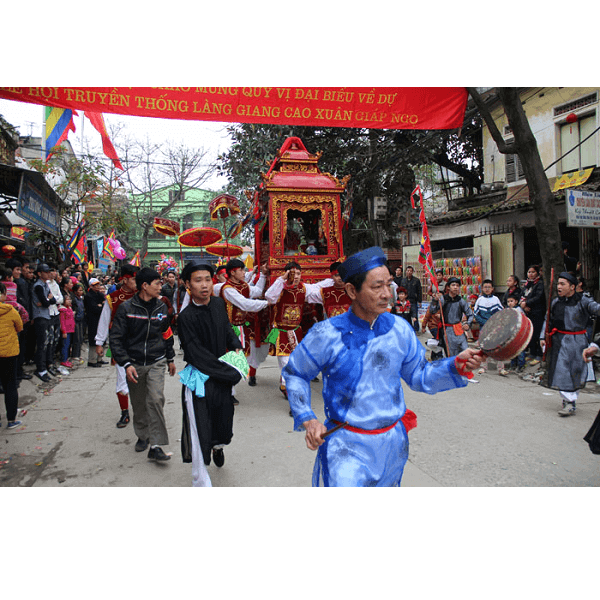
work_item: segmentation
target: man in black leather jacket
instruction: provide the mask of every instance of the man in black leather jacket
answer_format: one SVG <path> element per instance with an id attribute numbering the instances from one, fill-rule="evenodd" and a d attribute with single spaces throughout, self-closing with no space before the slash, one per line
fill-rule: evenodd
<path id="1" fill-rule="evenodd" d="M 171 376 L 175 375 L 176 369 L 174 361 L 173 335 L 168 323 L 167 306 L 160 300 L 161 290 L 160 275 L 151 268 L 143 268 L 136 275 L 138 293 L 120 305 L 115 314 L 110 332 L 110 347 L 114 360 L 126 370 L 133 413 L 133 426 L 138 439 L 135 448 L 136 452 L 142 452 L 150 445 L 148 458 L 158 461 L 166 461 L 170 459 L 170 455 L 165 454 L 161 447 L 169 443 L 167 430 L 163 411 L 165 401 L 164 392 L 164 378 L 166 365 Z"/>

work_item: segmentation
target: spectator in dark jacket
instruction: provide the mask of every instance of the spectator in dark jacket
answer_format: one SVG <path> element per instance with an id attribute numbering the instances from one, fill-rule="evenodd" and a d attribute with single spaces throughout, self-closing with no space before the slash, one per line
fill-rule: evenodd
<path id="1" fill-rule="evenodd" d="M 86 316 L 89 348 L 88 359 L 88 367 L 101 367 L 102 364 L 106 364 L 96 352 L 95 338 L 104 303 L 106 301 L 105 296 L 100 289 L 102 285 L 99 279 L 92 277 L 89 281 L 90 287 L 84 298 L 84 304 Z"/>
<path id="2" fill-rule="evenodd" d="M 161 293 L 160 275 L 151 268 L 143 268 L 136 274 L 137 293 L 130 299 L 124 302 L 117 308 L 109 335 L 111 352 L 115 361 L 126 371 L 133 414 L 133 426 L 138 439 L 134 450 L 142 452 L 150 445 L 148 458 L 158 461 L 167 461 L 171 457 L 163 452 L 161 446 L 169 443 L 163 409 L 165 400 L 164 393 L 164 377 L 166 365 L 171 376 L 177 372 L 174 361 L 173 334 L 168 324 L 167 307 L 159 298 Z"/>
<path id="3" fill-rule="evenodd" d="M 530 365 L 536 365 L 540 363 L 543 353 L 540 344 L 540 335 L 543 325 L 547 306 L 543 281 L 541 277 L 540 265 L 531 265 L 527 272 L 527 282 L 523 291 L 523 295 L 519 304 L 531 321 L 533 326 L 533 335 L 530 343 L 528 347 L 531 359 Z"/>

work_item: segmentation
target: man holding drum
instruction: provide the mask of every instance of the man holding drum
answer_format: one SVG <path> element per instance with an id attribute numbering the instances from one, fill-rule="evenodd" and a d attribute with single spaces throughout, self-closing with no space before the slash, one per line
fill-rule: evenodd
<path id="1" fill-rule="evenodd" d="M 348 312 L 315 324 L 293 352 L 283 371 L 296 431 L 305 430 L 308 449 L 318 450 L 313 476 L 313 485 L 338 486 L 399 486 L 408 454 L 408 439 L 402 419 L 406 410 L 401 382 L 403 378 L 413 390 L 431 394 L 468 385 L 465 375 L 480 367 L 482 356 L 472 349 L 466 349 L 457 356 L 430 363 L 425 360 L 425 350 L 409 323 L 386 312 L 392 295 L 390 288 L 392 280 L 383 251 L 378 247 L 372 247 L 351 256 L 337 269 L 353 302 Z M 311 407 L 311 379 L 323 372 L 323 393 L 326 419 L 324 424 L 319 422 Z M 338 426 L 342 427 L 328 436 L 327 431 Z"/>

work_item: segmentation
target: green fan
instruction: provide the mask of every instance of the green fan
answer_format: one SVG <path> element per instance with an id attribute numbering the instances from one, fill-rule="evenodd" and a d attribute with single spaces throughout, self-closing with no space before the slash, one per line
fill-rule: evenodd
<path id="1" fill-rule="evenodd" d="M 249 366 L 246 358 L 243 352 L 230 351 L 225 354 L 219 358 L 219 360 L 231 366 L 237 370 L 242 376 L 245 380 L 247 378 L 249 371 Z"/>

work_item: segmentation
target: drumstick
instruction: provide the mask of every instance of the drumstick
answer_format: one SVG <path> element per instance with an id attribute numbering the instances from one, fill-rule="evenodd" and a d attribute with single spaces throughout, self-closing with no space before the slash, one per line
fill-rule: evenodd
<path id="1" fill-rule="evenodd" d="M 349 423 L 347 422 L 343 422 L 332 428 L 323 433 L 321 437 L 324 439 L 325 438 L 333 433 L 338 430 L 345 427 Z"/>

